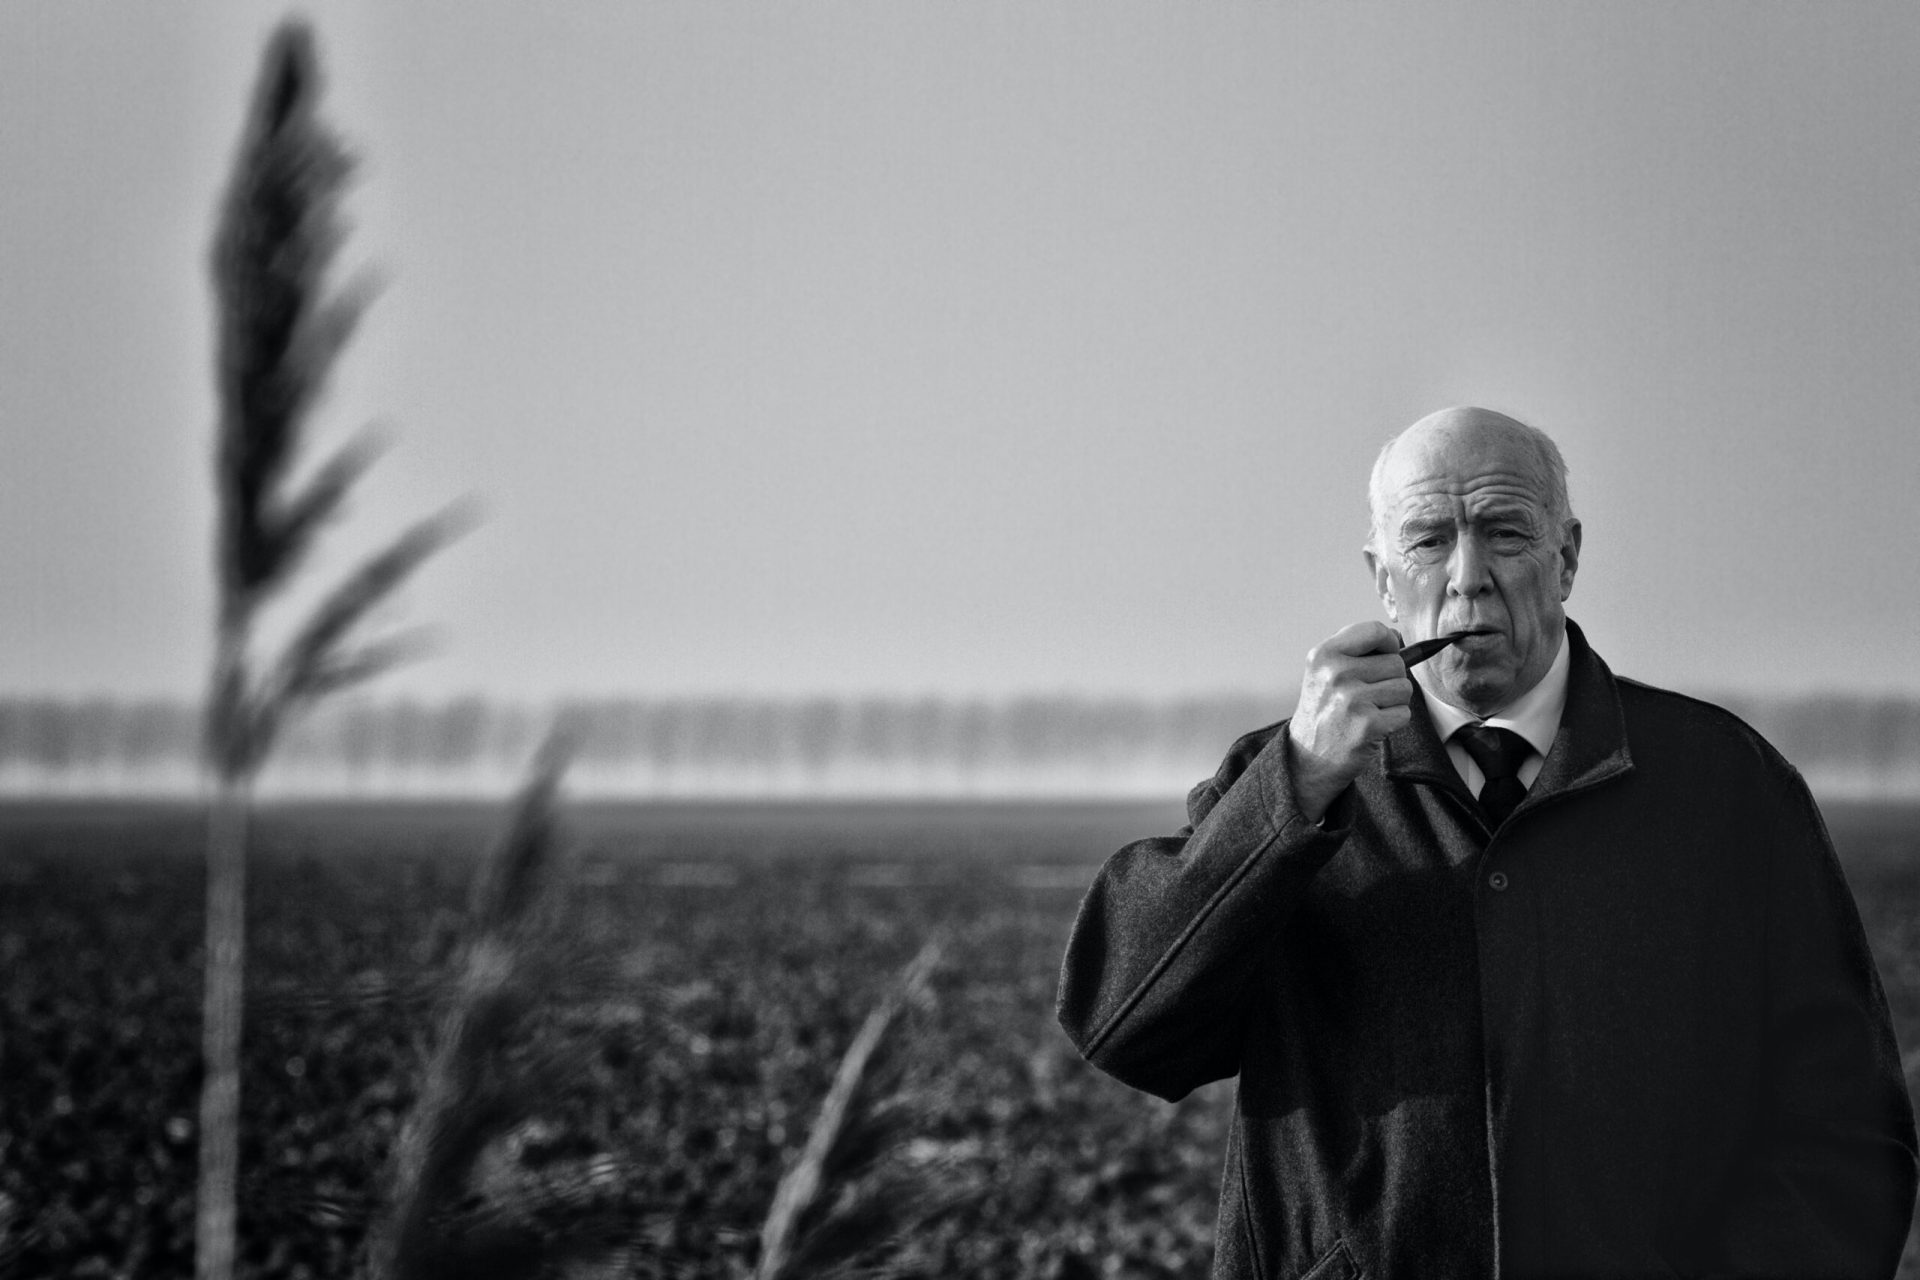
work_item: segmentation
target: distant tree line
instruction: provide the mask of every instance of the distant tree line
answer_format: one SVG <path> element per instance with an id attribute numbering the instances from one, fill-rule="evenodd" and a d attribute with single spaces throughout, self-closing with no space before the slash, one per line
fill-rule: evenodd
<path id="1" fill-rule="evenodd" d="M 1252 695 L 1224 695 L 1155 702 L 1134 699 L 1038 696 L 999 701 L 926 698 L 794 699 L 735 697 L 576 699 L 541 708 L 464 697 L 441 701 L 352 699 L 318 711 L 286 732 L 274 766 L 296 773 L 325 769 L 346 779 L 519 770 L 550 726 L 571 742 L 577 767 L 607 775 L 628 767 L 644 774 L 729 769 L 822 773 L 840 766 L 945 770 L 963 775 L 994 766 L 1120 765 L 1144 760 L 1213 762 L 1233 737 L 1286 711 Z M 106 778 L 192 766 L 202 723 L 191 704 L 152 700 L 0 698 L 0 778 L 79 776 Z"/>
<path id="2" fill-rule="evenodd" d="M 517 777 L 549 726 L 573 742 L 577 768 L 605 785 L 649 792 L 676 778 L 783 778 L 795 788 L 828 777 L 903 775 L 960 780 L 1033 774 L 1084 780 L 1127 769 L 1192 782 L 1208 774 L 1235 736 L 1287 714 L 1286 703 L 1246 693 L 1166 699 L 1056 695 L 1005 699 L 696 697 L 575 699 L 538 707 L 469 696 L 439 701 L 346 699 L 288 729 L 274 766 L 284 778 L 325 777 L 330 789 L 376 788 L 396 776 L 423 781 Z M 129 780 L 192 776 L 201 729 L 199 711 L 191 703 L 149 699 L 0 697 L 0 784 L 15 794 L 45 785 L 114 788 Z M 1846 778 L 1858 785 L 1920 792 L 1920 700 L 1831 696 L 1721 699 L 1751 722 L 1811 778 Z"/>

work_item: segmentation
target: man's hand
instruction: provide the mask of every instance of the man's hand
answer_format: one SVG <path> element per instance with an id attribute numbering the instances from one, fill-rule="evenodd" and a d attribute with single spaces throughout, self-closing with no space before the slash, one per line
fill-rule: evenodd
<path id="1" fill-rule="evenodd" d="M 1412 684 L 1407 667 L 1397 654 L 1403 643 L 1398 633 L 1380 622 L 1368 622 L 1347 626 L 1308 653 L 1298 702 L 1288 730 L 1298 806 L 1308 819 L 1316 823 L 1366 765 L 1386 735 L 1410 723 Z"/>

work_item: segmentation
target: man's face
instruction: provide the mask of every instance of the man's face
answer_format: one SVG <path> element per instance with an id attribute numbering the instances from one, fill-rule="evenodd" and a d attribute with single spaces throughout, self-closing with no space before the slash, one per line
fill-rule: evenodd
<path id="1" fill-rule="evenodd" d="M 1366 557 L 1388 615 L 1408 642 L 1471 628 L 1491 628 L 1496 634 L 1468 638 L 1431 660 L 1421 674 L 1430 693 L 1479 716 L 1494 714 L 1533 687 L 1550 667 L 1564 632 L 1563 602 L 1570 594 L 1581 544 L 1578 521 L 1554 528 L 1548 516 L 1546 479 L 1534 449 L 1497 415 L 1465 410 L 1424 420 L 1402 436 L 1387 460 L 1383 529 Z"/>

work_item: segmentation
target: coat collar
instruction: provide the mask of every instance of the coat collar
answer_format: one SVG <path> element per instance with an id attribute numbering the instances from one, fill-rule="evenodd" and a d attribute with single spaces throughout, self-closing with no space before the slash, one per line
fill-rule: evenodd
<path id="1" fill-rule="evenodd" d="M 1553 794 L 1582 789 L 1631 770 L 1632 763 L 1618 690 L 1609 667 L 1591 649 L 1577 624 L 1568 619 L 1569 672 L 1566 704 L 1555 740 L 1528 794 L 1528 804 Z M 1464 797 L 1468 794 L 1434 728 L 1421 689 L 1415 683 L 1413 721 L 1385 739 L 1384 767 L 1389 777 L 1457 789 Z"/>

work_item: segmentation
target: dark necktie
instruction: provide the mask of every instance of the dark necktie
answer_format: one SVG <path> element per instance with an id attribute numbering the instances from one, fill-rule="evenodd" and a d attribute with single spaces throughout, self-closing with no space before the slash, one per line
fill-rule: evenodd
<path id="1" fill-rule="evenodd" d="M 1533 749 L 1525 739 L 1510 730 L 1477 724 L 1463 726 L 1453 735 L 1479 767 L 1485 778 L 1478 800 L 1490 829 L 1497 829 L 1520 803 L 1526 792 L 1526 786 L 1519 778 L 1518 771 Z"/>

